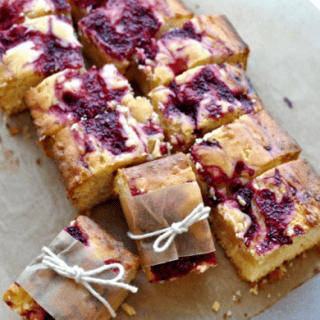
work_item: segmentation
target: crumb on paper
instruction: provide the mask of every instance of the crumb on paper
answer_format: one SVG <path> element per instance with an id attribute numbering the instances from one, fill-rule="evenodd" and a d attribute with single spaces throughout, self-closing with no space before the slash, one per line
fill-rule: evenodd
<path id="1" fill-rule="evenodd" d="M 41 165 L 41 159 L 39 158 L 36 159 L 36 164 L 39 165 Z"/>
<path id="2" fill-rule="evenodd" d="M 136 315 L 136 312 L 134 308 L 128 304 L 127 303 L 123 303 L 121 306 L 124 311 L 129 315 L 132 316 L 132 315 Z"/>
<path id="3" fill-rule="evenodd" d="M 216 300 L 212 306 L 212 309 L 216 312 L 218 312 L 220 308 L 220 303 L 217 301 Z"/>
<path id="4" fill-rule="evenodd" d="M 307 256 L 306 252 L 302 252 L 299 256 L 298 254 L 298 258 L 301 259 L 305 259 Z"/>
<path id="5" fill-rule="evenodd" d="M 264 286 L 265 284 L 269 282 L 267 278 L 263 278 L 262 280 L 258 282 L 258 289 L 261 290 Z"/>
<path id="6" fill-rule="evenodd" d="M 18 172 L 19 164 L 19 159 L 15 158 L 12 150 L 3 150 L 2 153 L 4 160 L 5 161 L 0 162 L 0 168 L 4 171 L 8 172 L 9 173 L 16 173 Z"/>
<path id="7" fill-rule="evenodd" d="M 281 266 L 272 272 L 268 275 L 268 282 L 271 283 L 272 283 L 277 280 L 283 278 L 287 270 L 285 266 L 283 265 Z"/>
<path id="8" fill-rule="evenodd" d="M 84 215 L 90 217 L 91 215 L 91 209 L 78 209 L 77 214 L 80 215 Z"/>
<path id="9" fill-rule="evenodd" d="M 241 291 L 239 289 L 236 293 L 236 295 L 241 296 Z"/>
<path id="10" fill-rule="evenodd" d="M 10 135 L 14 136 L 19 134 L 21 133 L 21 129 L 19 127 L 15 126 L 9 129 Z"/>
<path id="11" fill-rule="evenodd" d="M 271 296 L 270 292 L 267 297 L 270 298 Z"/>
<path id="12" fill-rule="evenodd" d="M 226 311 L 228 312 L 224 313 L 223 318 L 225 319 L 232 316 L 233 312 L 232 314 L 232 311 L 228 310 L 230 311 Z"/>
<path id="13" fill-rule="evenodd" d="M 242 301 L 239 297 L 236 302 L 237 302 L 239 305 Z"/>
<path id="14" fill-rule="evenodd" d="M 233 301 L 237 301 L 237 296 L 235 295 L 233 295 Z"/>
<path id="15" fill-rule="evenodd" d="M 286 104 L 287 104 L 289 108 L 293 108 L 293 105 L 291 101 L 286 97 L 283 98 L 285 99 L 283 99 Z"/>
<path id="16" fill-rule="evenodd" d="M 252 285 L 254 285 L 254 286 L 250 288 L 249 292 L 255 295 L 258 295 L 258 284 L 256 283 Z"/>
<path id="17" fill-rule="evenodd" d="M 245 315 L 243 316 L 248 317 L 248 314 L 246 313 L 243 314 Z"/>
<path id="18" fill-rule="evenodd" d="M 314 268 L 314 273 L 315 275 L 320 273 L 320 266 L 318 266 Z"/>

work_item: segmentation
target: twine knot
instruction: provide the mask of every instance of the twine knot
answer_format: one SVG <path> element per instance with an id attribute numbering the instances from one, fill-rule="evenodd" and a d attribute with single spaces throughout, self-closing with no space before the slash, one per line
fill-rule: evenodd
<path id="1" fill-rule="evenodd" d="M 43 247 L 41 251 L 45 254 L 41 262 L 47 267 L 51 269 L 60 275 L 67 278 L 73 279 L 77 283 L 81 284 L 94 296 L 107 308 L 113 318 L 116 315 L 113 309 L 109 303 L 97 292 L 88 284 L 93 283 L 108 286 L 113 286 L 123 288 L 130 291 L 134 293 L 138 290 L 137 288 L 128 284 L 121 282 L 117 281 L 122 280 L 125 274 L 125 270 L 123 266 L 119 263 L 114 263 L 102 266 L 92 270 L 86 271 L 82 268 L 76 265 L 72 267 L 68 266 L 63 260 L 56 255 L 47 247 Z M 119 271 L 117 275 L 112 279 L 108 279 L 106 280 L 94 277 L 91 277 L 111 269 L 118 269 Z"/>
<path id="2" fill-rule="evenodd" d="M 201 203 L 186 217 L 182 221 L 178 222 L 172 223 L 170 227 L 142 235 L 136 235 L 128 232 L 128 236 L 132 239 L 137 240 L 141 240 L 146 238 L 153 237 L 159 235 L 159 236 L 155 241 L 153 245 L 154 252 L 163 252 L 167 250 L 173 241 L 176 235 L 188 232 L 189 227 L 199 221 L 207 219 L 209 216 L 210 211 L 210 207 L 204 207 L 204 203 Z M 160 245 L 162 241 L 165 241 L 161 247 Z"/>

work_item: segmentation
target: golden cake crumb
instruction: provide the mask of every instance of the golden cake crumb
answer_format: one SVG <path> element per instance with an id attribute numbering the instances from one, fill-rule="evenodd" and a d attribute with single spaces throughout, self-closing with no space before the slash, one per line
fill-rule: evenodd
<path id="1" fill-rule="evenodd" d="M 254 287 L 250 288 L 250 293 L 257 295 L 258 295 L 258 284 L 256 283 L 255 282 Z"/>
<path id="2" fill-rule="evenodd" d="M 128 304 L 127 303 L 123 303 L 121 306 L 124 311 L 129 315 L 132 316 L 132 315 L 136 315 L 136 312 L 134 308 Z"/>
<path id="3" fill-rule="evenodd" d="M 19 127 L 15 126 L 15 127 L 9 129 L 10 134 L 13 136 L 17 135 L 21 133 L 21 129 Z"/>
<path id="4" fill-rule="evenodd" d="M 217 301 L 216 300 L 212 306 L 212 309 L 216 312 L 218 312 L 220 308 L 220 303 Z"/>

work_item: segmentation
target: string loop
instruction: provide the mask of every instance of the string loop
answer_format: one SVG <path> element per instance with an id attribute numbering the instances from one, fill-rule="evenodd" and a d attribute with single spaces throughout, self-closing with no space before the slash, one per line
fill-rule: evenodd
<path id="1" fill-rule="evenodd" d="M 102 266 L 98 268 L 92 270 L 86 271 L 82 268 L 76 265 L 72 267 L 68 266 L 65 262 L 56 255 L 47 247 L 43 247 L 41 251 L 45 254 L 41 262 L 47 267 L 51 269 L 60 275 L 67 278 L 73 279 L 77 283 L 81 284 L 95 297 L 107 308 L 113 318 L 116 314 L 110 304 L 97 292 L 91 287 L 89 283 L 93 283 L 108 286 L 113 286 L 126 289 L 134 293 L 138 292 L 138 288 L 125 283 L 117 282 L 123 278 L 125 274 L 125 270 L 122 264 L 118 263 L 114 263 Z M 111 269 L 116 269 L 120 272 L 112 279 L 105 280 L 94 277 L 91 277 Z"/>
<path id="2" fill-rule="evenodd" d="M 199 221 L 207 219 L 209 216 L 210 211 L 210 207 L 204 207 L 204 203 L 200 203 L 190 214 L 181 221 L 173 223 L 170 227 L 145 234 L 141 235 L 136 235 L 128 232 L 128 236 L 132 239 L 136 240 L 140 240 L 145 239 L 150 237 L 159 236 L 155 241 L 153 245 L 154 251 L 158 253 L 166 251 L 172 243 L 176 235 L 188 232 L 189 227 Z M 160 244 L 165 241 L 162 247 Z"/>

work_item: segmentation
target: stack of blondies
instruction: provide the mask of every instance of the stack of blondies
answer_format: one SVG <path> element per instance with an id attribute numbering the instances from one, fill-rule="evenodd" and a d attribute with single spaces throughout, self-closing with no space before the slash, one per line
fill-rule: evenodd
<path id="1" fill-rule="evenodd" d="M 73 262 L 83 268 L 94 265 L 121 264 L 125 269 L 121 282 L 128 285 L 140 270 L 140 263 L 150 283 L 177 279 L 190 273 L 201 273 L 218 264 L 215 252 L 213 234 L 236 267 L 240 277 L 248 282 L 256 282 L 289 260 L 320 242 L 320 179 L 305 159 L 299 159 L 300 148 L 284 129 L 280 127 L 265 109 L 245 71 L 248 63 L 249 49 L 224 15 L 210 15 L 196 16 L 179 0 L 1 0 L 0 6 L 0 107 L 6 114 L 13 115 L 29 109 L 36 127 L 40 144 L 47 155 L 56 161 L 64 181 L 69 199 L 81 210 L 86 211 L 110 199 L 119 197 L 132 236 L 136 241 L 139 257 L 131 253 L 87 217 L 80 216 L 61 232 L 49 247 L 64 262 Z M 62 276 L 42 264 L 42 253 L 22 274 L 2 297 L 9 307 L 25 319 L 109 319 L 113 314 L 80 283 Z M 125 288 L 97 286 L 96 290 L 116 311 L 129 292 Z M 185 222 L 198 210 L 205 212 L 204 204 L 211 209 L 210 215 L 203 215 L 186 227 Z M 109 268 L 106 278 L 118 277 L 119 269 Z M 46 286 L 54 293 L 52 299 L 42 294 Z M 74 292 L 77 298 L 66 302 L 63 296 Z M 169 237 L 157 238 L 161 230 Z M 80 259 L 85 254 L 93 260 Z M 157 241 L 167 244 L 155 247 Z M 55 281 L 60 286 L 49 288 Z M 80 302 L 88 307 L 77 307 Z"/>

